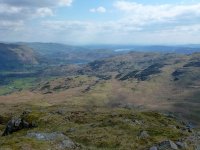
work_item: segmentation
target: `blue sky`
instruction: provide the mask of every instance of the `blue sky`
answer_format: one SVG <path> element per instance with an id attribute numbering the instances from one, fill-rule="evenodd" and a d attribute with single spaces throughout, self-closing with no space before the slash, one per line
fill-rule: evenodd
<path id="1" fill-rule="evenodd" d="M 200 44 L 200 0 L 120 0 L 42 0 L 38 1 L 34 0 L 0 0 L 0 35 L 1 41 L 16 42 L 16 41 L 35 42 L 57 42 L 69 44 L 132 44 Z"/>

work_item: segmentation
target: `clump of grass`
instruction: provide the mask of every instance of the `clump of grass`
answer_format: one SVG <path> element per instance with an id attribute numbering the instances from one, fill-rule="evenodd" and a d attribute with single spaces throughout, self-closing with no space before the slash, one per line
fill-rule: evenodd
<path id="1" fill-rule="evenodd" d="M 5 149 L 22 150 L 28 149 L 39 150 L 50 149 L 51 147 L 49 142 L 34 140 L 36 139 L 32 139 L 25 136 L 21 136 L 17 134 L 13 134 L 12 136 L 4 137 L 1 138 L 0 144 L 0 146 L 1 144 L 0 149 Z"/>

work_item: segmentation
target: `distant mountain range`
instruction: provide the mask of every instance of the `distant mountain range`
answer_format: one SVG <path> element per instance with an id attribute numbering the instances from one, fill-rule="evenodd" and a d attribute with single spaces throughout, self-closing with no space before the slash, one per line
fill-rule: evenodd
<path id="1" fill-rule="evenodd" d="M 52 65 L 54 66 L 70 64 L 83 64 L 94 61 L 94 60 L 106 58 L 117 55 L 127 53 L 130 51 L 149 52 L 175 53 L 186 54 L 190 54 L 196 52 L 200 52 L 200 45 L 190 45 L 168 46 L 164 46 L 160 45 L 151 46 L 117 45 L 108 45 L 78 46 L 74 46 L 56 43 L 41 43 L 37 42 L 33 43 L 24 43 L 20 42 L 18 43 L 0 43 L 0 64 L 1 62 L 0 69 L 3 70 L 9 70 L 22 68 L 26 66 L 26 67 Z"/>
<path id="2" fill-rule="evenodd" d="M 2 70 L 19 69 L 20 67 L 22 68 L 26 66 L 33 66 L 49 65 L 47 66 L 54 65 L 79 64 L 87 63 L 95 60 L 98 59 L 109 57 L 117 54 L 116 53 L 115 51 L 109 50 L 101 49 L 103 50 L 92 50 L 87 48 L 75 46 L 71 46 L 62 44 L 52 43 L 0 43 L 0 64 L 1 62 L 0 69 Z"/>

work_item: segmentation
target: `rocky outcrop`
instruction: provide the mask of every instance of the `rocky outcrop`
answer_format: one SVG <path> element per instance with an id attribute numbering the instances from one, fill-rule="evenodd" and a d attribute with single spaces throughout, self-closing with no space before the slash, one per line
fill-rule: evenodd
<path id="1" fill-rule="evenodd" d="M 198 61 L 196 62 L 190 62 L 184 65 L 183 67 L 200 67 L 200 62 Z"/>
<path id="2" fill-rule="evenodd" d="M 186 71 L 182 69 L 179 69 L 175 70 L 172 74 L 173 78 L 174 76 L 174 81 L 180 80 L 178 79 L 183 75 L 185 75 L 183 74 L 187 72 Z"/>
<path id="3" fill-rule="evenodd" d="M 150 76 L 153 75 L 161 73 L 161 68 L 164 67 L 164 64 L 154 63 L 156 64 L 151 65 L 145 69 L 140 71 L 139 70 L 135 70 L 127 73 L 127 74 L 124 75 L 123 73 L 118 74 L 115 78 L 116 78 L 123 81 L 125 80 L 132 79 L 134 78 L 139 80 L 144 81 L 148 79 L 149 79 Z"/>
<path id="4" fill-rule="evenodd" d="M 83 92 L 87 92 L 88 91 L 102 80 L 104 79 L 99 78 L 92 76 L 94 77 L 88 76 L 73 76 L 75 77 L 58 78 L 51 80 L 47 82 L 42 82 L 37 85 L 33 90 L 34 91 L 38 91 L 42 93 L 43 94 L 50 94 L 56 92 L 61 92 L 69 89 L 81 87 L 82 89 L 82 87 L 86 90 L 83 90 Z M 85 88 L 86 87 L 88 88 Z"/>
<path id="5" fill-rule="evenodd" d="M 165 66 L 164 64 L 154 63 L 156 64 L 154 64 L 143 70 L 138 74 L 134 77 L 137 78 L 139 80 L 144 81 L 148 79 L 149 77 L 149 76 L 161 73 L 161 68 Z"/>
<path id="6" fill-rule="evenodd" d="M 116 78 L 120 77 L 119 80 L 123 80 L 121 81 L 126 80 L 127 80 L 131 78 L 134 78 L 135 76 L 138 72 L 137 70 L 133 71 L 132 71 L 127 74 L 123 75 L 125 76 L 119 77 L 122 75 L 118 74 L 116 77 Z"/>
<path id="7" fill-rule="evenodd" d="M 12 118 L 7 124 L 6 128 L 3 133 L 2 136 L 5 136 L 13 133 L 14 132 L 27 128 L 30 128 L 35 126 L 31 123 L 28 123 L 28 122 L 21 118 Z"/>

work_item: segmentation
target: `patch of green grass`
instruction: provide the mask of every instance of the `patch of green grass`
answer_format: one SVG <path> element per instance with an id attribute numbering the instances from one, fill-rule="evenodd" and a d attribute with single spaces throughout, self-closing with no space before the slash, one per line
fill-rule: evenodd
<path id="1" fill-rule="evenodd" d="M 11 93 L 13 90 L 13 88 L 11 87 L 5 86 L 1 86 L 0 89 L 0 95 L 3 95 Z"/>
<path id="2" fill-rule="evenodd" d="M 27 78 L 23 79 L 18 79 L 13 81 L 12 85 L 17 88 L 20 88 L 25 89 L 30 88 L 33 84 L 33 80 L 34 82 L 35 78 Z"/>
<path id="3" fill-rule="evenodd" d="M 23 90 L 28 89 L 34 86 L 35 83 L 33 82 L 37 79 L 35 78 L 21 78 L 19 79 L 11 79 L 10 83 L 8 85 L 0 86 L 0 95 L 3 95 L 11 93 L 16 91 L 20 91 Z"/>

